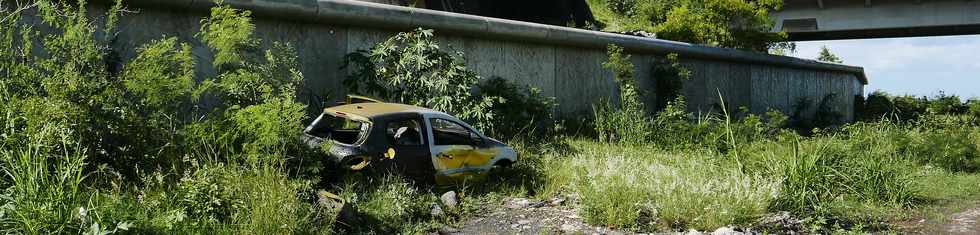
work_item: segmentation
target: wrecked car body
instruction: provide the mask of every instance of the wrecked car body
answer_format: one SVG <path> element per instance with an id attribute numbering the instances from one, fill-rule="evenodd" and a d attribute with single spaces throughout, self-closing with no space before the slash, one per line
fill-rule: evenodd
<path id="1" fill-rule="evenodd" d="M 349 104 L 326 108 L 322 114 L 305 129 L 305 141 L 313 147 L 324 149 L 330 160 L 349 170 L 361 170 L 367 167 L 389 167 L 414 178 L 426 180 L 433 180 L 438 184 L 446 184 L 463 180 L 471 176 L 478 176 L 496 167 L 505 167 L 517 161 L 518 157 L 516 151 L 502 142 L 485 136 L 474 128 L 457 118 L 442 112 L 420 107 L 394 103 L 369 102 Z"/>

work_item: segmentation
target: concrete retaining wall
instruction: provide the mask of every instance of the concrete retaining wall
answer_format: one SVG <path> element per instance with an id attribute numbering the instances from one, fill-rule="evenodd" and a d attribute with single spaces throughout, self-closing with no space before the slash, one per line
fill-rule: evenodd
<path id="1" fill-rule="evenodd" d="M 639 82 L 648 91 L 646 100 L 652 107 L 656 102 L 651 75 L 652 63 L 668 53 L 678 53 L 684 62 L 693 72 L 693 79 L 685 83 L 683 90 L 692 111 L 708 111 L 717 106 L 719 91 L 732 107 L 745 106 L 758 114 L 772 108 L 791 114 L 793 101 L 803 98 L 818 101 L 827 94 L 837 94 L 839 100 L 832 105 L 851 119 L 854 95 L 860 95 L 866 80 L 861 67 L 822 63 L 795 58 L 700 46 L 677 42 L 435 11 L 355 1 L 319 0 L 225 0 L 231 5 L 251 10 L 255 16 L 256 34 L 267 48 L 273 41 L 288 42 L 297 49 L 302 71 L 311 90 L 318 94 L 330 93 L 336 97 L 343 95 L 342 81 L 346 72 L 339 69 L 344 55 L 359 49 L 365 49 L 398 32 L 420 27 L 433 28 L 445 47 L 464 51 L 469 67 L 485 78 L 497 76 L 541 88 L 546 95 L 556 96 L 560 104 L 557 112 L 567 118 L 591 113 L 591 105 L 603 98 L 612 98 L 618 93 L 611 74 L 600 66 L 606 60 L 605 47 L 611 43 L 625 47 L 633 56 Z M 206 0 L 130 0 L 128 9 L 137 10 L 139 14 L 126 14 L 120 20 L 118 37 L 113 46 L 125 60 L 133 57 L 138 46 L 167 34 L 191 43 L 199 63 L 198 73 L 203 77 L 214 75 L 213 69 L 207 66 L 213 57 L 203 44 L 193 37 L 212 4 Z M 93 14 L 104 12 L 105 7 L 97 4 L 90 7 Z"/>

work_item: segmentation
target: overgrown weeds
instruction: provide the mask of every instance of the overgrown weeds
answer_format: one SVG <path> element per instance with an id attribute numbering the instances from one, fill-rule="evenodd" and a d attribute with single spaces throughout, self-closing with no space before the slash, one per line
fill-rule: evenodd
<path id="1" fill-rule="evenodd" d="M 752 223 L 766 212 L 769 205 L 779 194 L 779 183 L 760 175 L 744 174 L 727 162 L 718 161 L 718 155 L 709 151 L 667 152 L 649 147 L 608 145 L 585 141 L 574 141 L 573 145 L 582 150 L 578 154 L 552 163 L 548 171 L 549 182 L 556 191 L 563 191 L 568 194 L 577 196 L 581 205 L 580 214 L 591 223 L 612 226 L 628 230 L 651 231 L 693 228 L 707 230 L 729 225 L 744 225 Z"/>
<path id="2" fill-rule="evenodd" d="M 521 153 L 521 161 L 486 180 L 458 187 L 461 205 L 436 216 L 430 212 L 443 189 L 417 185 L 396 174 L 340 173 L 320 163 L 318 151 L 298 142 L 307 107 L 297 96 L 305 80 L 289 44 L 273 42 L 271 49 L 261 50 L 249 12 L 224 6 L 214 8 L 196 37 L 214 54 L 215 62 L 203 65 L 191 54 L 190 43 L 168 36 L 142 45 L 134 58 L 118 62 L 99 35 L 111 37 L 113 25 L 94 27 L 83 4 L 38 0 L 37 11 L 50 34 L 20 23 L 19 13 L 5 11 L 0 34 L 0 182 L 0 230 L 5 233 L 205 233 L 423 233 L 454 224 L 501 197 L 567 197 L 589 223 L 634 231 L 709 230 L 722 226 L 748 227 L 769 212 L 788 211 L 824 232 L 837 227 L 859 229 L 891 219 L 894 214 L 942 200 L 967 200 L 980 194 L 974 185 L 980 164 L 980 101 L 963 102 L 956 96 L 921 98 L 874 93 L 867 101 L 862 123 L 842 124 L 827 98 L 811 110 L 819 117 L 813 124 L 837 126 L 802 135 L 787 127 L 798 120 L 774 111 L 761 115 L 724 108 L 724 113 L 693 117 L 678 91 L 689 74 L 673 56 L 655 66 L 658 79 L 658 113 L 646 110 L 629 55 L 620 47 L 610 46 L 607 67 L 620 87 L 617 99 L 595 107 L 595 134 L 574 140 L 560 134 L 563 124 L 550 115 L 555 101 L 532 87 L 518 86 L 499 78 L 484 80 L 466 68 L 461 56 L 440 46 L 429 29 L 402 33 L 370 49 L 347 56 L 352 75 L 347 83 L 356 91 L 373 91 L 390 100 L 426 106 L 457 114 L 506 139 Z M 356 212 L 354 223 L 335 224 L 336 213 L 316 203 L 315 188 L 337 191 Z M 637 15 L 642 2 L 623 1 L 612 7 L 616 14 Z M 194 67 L 211 66 L 218 72 L 216 77 L 197 77 Z M 117 4 L 107 17 L 114 20 L 122 6 Z M 939 184 L 950 185 L 952 191 L 937 190 Z"/>

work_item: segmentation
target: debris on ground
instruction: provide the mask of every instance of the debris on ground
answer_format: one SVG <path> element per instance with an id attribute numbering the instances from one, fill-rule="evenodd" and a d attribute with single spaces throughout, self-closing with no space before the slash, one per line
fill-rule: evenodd
<path id="1" fill-rule="evenodd" d="M 636 234 L 630 232 L 599 226 L 591 226 L 578 216 L 578 211 L 563 198 L 558 197 L 544 200 L 514 197 L 504 199 L 499 203 L 488 203 L 481 205 L 480 212 L 464 221 L 457 227 L 448 227 L 439 230 L 439 234 Z M 746 228 L 731 226 L 725 226 L 713 230 L 699 231 L 694 229 L 656 234 L 713 235 L 783 234 L 802 234 L 803 222 L 788 212 L 778 212 L 765 215 L 754 228 Z M 455 231 L 450 233 L 444 231 Z"/>
<path id="2" fill-rule="evenodd" d="M 760 231 L 784 234 L 801 234 L 804 230 L 803 220 L 794 217 L 791 213 L 784 211 L 778 211 L 780 212 L 770 213 L 766 215 L 756 224 L 755 228 Z"/>
<path id="3" fill-rule="evenodd" d="M 444 210 L 438 205 L 440 204 L 432 203 L 430 213 L 430 215 L 437 218 L 445 215 L 445 214 Z"/>
<path id="4" fill-rule="evenodd" d="M 349 223 L 353 222 L 357 220 L 357 216 L 351 205 L 335 194 L 323 190 L 319 190 L 317 193 L 317 204 L 322 208 L 331 213 L 335 213 L 336 217 L 334 219 L 343 223 Z"/>
<path id="5" fill-rule="evenodd" d="M 542 200 L 523 198 L 507 198 L 500 204 L 488 204 L 481 207 L 482 212 L 473 217 L 466 220 L 459 227 L 455 228 L 457 232 L 451 234 L 627 234 L 623 232 L 608 228 L 592 226 L 588 224 L 579 216 L 574 208 L 564 205 L 565 199 L 555 198 L 548 200 Z"/>
<path id="6" fill-rule="evenodd" d="M 968 210 L 953 214 L 949 219 L 949 223 L 945 225 L 942 232 L 948 234 L 975 234 L 980 233 L 980 226 L 977 222 L 980 218 L 980 208 L 976 208 Z"/>
<path id="7" fill-rule="evenodd" d="M 448 191 L 440 196 L 440 200 L 445 207 L 450 210 L 454 210 L 458 204 L 458 200 L 457 195 L 455 191 Z"/>
<path id="8" fill-rule="evenodd" d="M 712 235 L 742 235 L 745 233 L 736 231 L 733 228 L 729 227 L 721 227 L 709 234 Z"/>

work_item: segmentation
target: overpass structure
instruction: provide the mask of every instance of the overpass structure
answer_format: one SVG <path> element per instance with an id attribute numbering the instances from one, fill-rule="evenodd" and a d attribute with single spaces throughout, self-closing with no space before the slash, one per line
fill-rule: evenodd
<path id="1" fill-rule="evenodd" d="M 980 34 L 980 1 L 970 0 L 785 0 L 783 9 L 771 14 L 776 23 L 773 32 L 786 31 L 791 41 L 876 38 Z"/>

